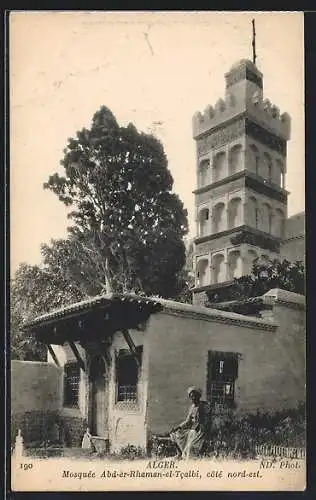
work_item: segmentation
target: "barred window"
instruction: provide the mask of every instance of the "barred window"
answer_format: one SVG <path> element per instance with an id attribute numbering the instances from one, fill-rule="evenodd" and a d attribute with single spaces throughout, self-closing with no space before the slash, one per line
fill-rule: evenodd
<path id="1" fill-rule="evenodd" d="M 235 396 L 235 382 L 238 376 L 238 356 L 236 353 L 232 353 L 213 351 L 209 351 L 208 356 L 208 368 L 207 391 L 208 398 L 213 407 L 230 407 L 233 405 Z"/>
<path id="2" fill-rule="evenodd" d="M 68 363 L 64 366 L 64 407 L 78 407 L 79 403 L 79 395 L 80 373 L 80 367 L 78 363 L 74 362 Z"/>
<path id="3" fill-rule="evenodd" d="M 126 349 L 121 349 L 118 353 L 116 361 L 117 394 L 117 402 L 137 402 L 139 374 L 140 370 L 134 357 L 130 351 Z M 140 363 L 141 365 L 142 353 L 142 346 L 137 346 L 136 351 Z"/>

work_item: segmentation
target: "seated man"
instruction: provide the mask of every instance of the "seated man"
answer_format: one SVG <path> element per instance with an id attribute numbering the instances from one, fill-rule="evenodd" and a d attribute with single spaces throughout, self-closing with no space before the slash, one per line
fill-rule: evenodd
<path id="1" fill-rule="evenodd" d="M 206 448 L 210 427 L 210 409 L 209 404 L 205 401 L 201 401 L 202 390 L 193 387 L 188 388 L 188 396 L 192 402 L 190 409 L 186 418 L 181 424 L 171 430 L 170 436 L 172 440 L 176 445 L 178 450 L 178 457 L 186 458 L 197 457 L 201 456 Z"/>

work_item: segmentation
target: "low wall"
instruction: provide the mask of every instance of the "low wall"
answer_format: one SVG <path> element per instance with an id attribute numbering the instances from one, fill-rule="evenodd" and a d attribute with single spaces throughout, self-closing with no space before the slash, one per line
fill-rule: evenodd
<path id="1" fill-rule="evenodd" d="M 55 365 L 49 363 L 41 362 L 21 361 L 13 360 L 11 363 L 11 438 L 13 442 L 19 428 L 21 429 L 24 440 L 26 444 L 34 441 L 43 441 L 57 439 L 58 429 L 58 416 L 62 401 L 62 370 Z"/>

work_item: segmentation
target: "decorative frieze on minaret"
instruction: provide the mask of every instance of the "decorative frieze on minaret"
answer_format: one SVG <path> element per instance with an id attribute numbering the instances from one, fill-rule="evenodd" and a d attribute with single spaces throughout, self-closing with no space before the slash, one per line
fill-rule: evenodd
<path id="1" fill-rule="evenodd" d="M 197 231 L 194 256 L 195 276 L 194 302 L 199 303 L 204 292 L 229 285 L 235 277 L 249 274 L 254 258 L 269 258 L 278 256 L 281 242 L 284 237 L 284 225 L 287 218 L 287 199 L 288 193 L 285 189 L 286 159 L 286 148 L 290 135 L 290 116 L 286 113 L 281 114 L 279 108 L 263 96 L 263 76 L 254 63 L 244 59 L 235 64 L 225 75 L 226 85 L 225 98 L 218 100 L 215 106 L 207 106 L 203 113 L 197 111 L 193 118 L 193 136 L 196 142 L 197 154 L 197 187 L 194 192 L 195 198 Z"/>

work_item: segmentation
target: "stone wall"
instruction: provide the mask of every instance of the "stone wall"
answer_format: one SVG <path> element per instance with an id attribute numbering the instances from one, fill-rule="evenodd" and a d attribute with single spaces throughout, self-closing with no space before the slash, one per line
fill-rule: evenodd
<path id="1" fill-rule="evenodd" d="M 61 369 L 54 365 L 43 362 L 34 362 L 13 360 L 11 363 L 11 437 L 13 441 L 20 427 L 23 436 L 26 443 L 34 441 L 43 441 L 51 438 L 54 424 L 58 418 L 58 414 L 61 407 L 62 395 L 62 373 Z"/>
<path id="2" fill-rule="evenodd" d="M 299 236 L 285 241 L 281 248 L 281 253 L 282 259 L 286 259 L 291 262 L 300 261 L 305 262 L 306 244 L 304 236 Z"/>
<path id="3" fill-rule="evenodd" d="M 305 366 L 302 350 L 305 340 L 305 333 L 303 323 L 304 311 L 293 306 L 286 306 L 276 303 L 273 309 L 274 321 L 258 321 L 236 314 L 194 307 L 190 310 L 183 310 L 160 313 L 151 318 L 148 332 L 150 351 L 148 381 L 148 427 L 152 433 L 165 432 L 185 417 L 189 403 L 186 392 L 188 386 L 195 385 L 200 386 L 205 396 L 207 377 L 207 358 L 209 350 L 240 353 L 238 376 L 236 383 L 236 395 L 235 399 L 238 411 L 255 411 L 259 408 L 267 410 L 296 406 L 299 400 L 304 400 Z M 293 324 L 297 325 L 295 335 L 290 332 Z"/>
<path id="4" fill-rule="evenodd" d="M 305 262 L 306 247 L 305 234 L 305 213 L 303 212 L 292 216 L 287 219 L 285 227 L 285 238 L 284 242 L 281 247 L 281 253 L 282 257 L 292 262 L 299 261 Z"/>
<path id="5" fill-rule="evenodd" d="M 306 373 L 306 330 L 305 297 L 298 294 L 278 289 L 268 291 L 263 300 L 268 304 L 273 304 L 272 315 L 275 322 L 279 325 L 275 339 L 274 348 L 277 355 L 276 361 L 271 364 L 266 380 L 273 399 L 279 401 L 279 407 L 284 408 L 293 407 L 295 401 L 305 401 Z"/>
<path id="6" fill-rule="evenodd" d="M 238 377 L 235 386 L 235 396 L 236 410 L 240 412 L 281 409 L 293 407 L 305 399 L 305 324 L 304 297 L 279 290 L 271 290 L 264 297 L 270 317 L 257 319 L 237 314 L 159 299 L 163 306 L 163 311 L 151 316 L 144 331 L 129 331 L 135 345 L 143 345 L 143 361 L 139 384 L 139 396 L 137 404 L 128 404 L 116 402 L 116 382 L 114 366 L 115 351 L 128 346 L 120 332 L 115 335 L 109 354 L 111 361 L 108 369 L 106 395 L 108 434 L 111 450 L 115 451 L 129 444 L 145 447 L 151 433 L 166 432 L 185 417 L 188 407 L 187 388 L 192 385 L 200 386 L 205 397 L 207 385 L 207 373 L 208 351 L 234 352 L 239 355 Z M 87 376 L 81 378 L 80 391 L 82 404 L 77 408 L 64 408 L 62 397 L 62 369 L 52 364 L 14 361 L 12 365 L 12 432 L 14 438 L 19 427 L 26 442 L 49 440 L 55 423 L 62 429 L 65 444 L 69 446 L 80 446 L 82 436 L 87 425 Z M 65 363 L 71 356 L 68 347 L 54 350 L 61 364 Z"/>

